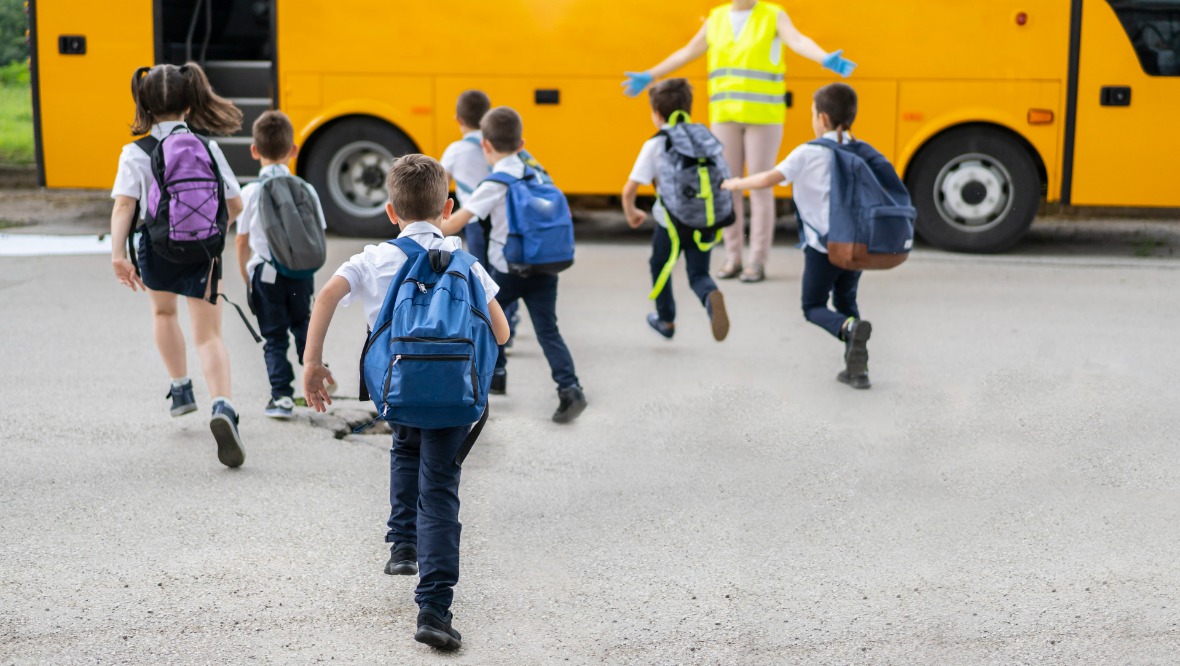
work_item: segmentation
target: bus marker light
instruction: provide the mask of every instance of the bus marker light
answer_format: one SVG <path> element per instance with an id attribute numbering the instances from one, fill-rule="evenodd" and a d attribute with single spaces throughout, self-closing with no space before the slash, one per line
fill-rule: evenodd
<path id="1" fill-rule="evenodd" d="M 433 111 L 432 107 L 428 106 L 416 106 L 411 108 L 412 113 L 418 115 L 430 115 Z"/>
<path id="2" fill-rule="evenodd" d="M 1044 109 L 1029 109 L 1027 118 L 1030 125 L 1040 125 L 1051 124 L 1054 119 L 1054 115 L 1053 111 Z"/>
<path id="3" fill-rule="evenodd" d="M 902 115 L 902 119 L 905 121 L 920 121 L 924 120 L 924 113 L 920 112 L 904 112 Z"/>
<path id="4" fill-rule="evenodd" d="M 1015 17 L 1016 24 L 1019 26 L 1025 26 L 1028 21 L 1028 17 L 1027 13 L 1022 11 L 1017 13 Z"/>

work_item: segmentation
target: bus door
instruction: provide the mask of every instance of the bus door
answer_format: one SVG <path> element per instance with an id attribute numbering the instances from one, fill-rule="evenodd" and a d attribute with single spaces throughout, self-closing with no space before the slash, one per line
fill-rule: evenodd
<path id="1" fill-rule="evenodd" d="M 1180 131 L 1174 122 L 1180 107 L 1180 0 L 1084 0 L 1082 13 L 1071 205 L 1180 207 L 1180 187 L 1175 186 L 1176 156 L 1180 154 Z"/>

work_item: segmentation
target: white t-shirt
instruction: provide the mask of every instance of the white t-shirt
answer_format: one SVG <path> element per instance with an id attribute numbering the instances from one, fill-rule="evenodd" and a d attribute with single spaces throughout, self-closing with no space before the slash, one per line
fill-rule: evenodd
<path id="1" fill-rule="evenodd" d="M 402 250 L 392 243 L 385 242 L 378 245 L 367 245 L 362 252 L 353 256 L 336 271 L 335 275 L 344 278 L 350 284 L 350 293 L 340 302 L 340 306 L 347 306 L 357 297 L 363 301 L 367 321 L 370 328 L 374 326 L 393 279 L 409 257 Z M 444 237 L 438 228 L 427 222 L 414 222 L 404 227 L 401 236 L 414 240 L 427 250 L 436 249 L 451 252 L 461 249 L 461 243 L 458 237 Z M 472 272 L 482 283 L 488 303 L 492 301 L 499 289 L 482 265 L 475 263 Z"/>
<path id="2" fill-rule="evenodd" d="M 731 9 L 731 22 L 733 30 L 734 39 L 737 40 L 748 21 L 752 13 L 753 9 L 741 10 Z M 771 62 L 776 65 L 780 62 L 782 54 L 781 41 L 777 35 L 772 41 L 770 56 Z"/>
<path id="3" fill-rule="evenodd" d="M 653 185 L 658 175 L 658 165 L 664 154 L 667 139 L 663 136 L 656 136 L 647 140 L 643 145 L 632 169 L 629 179 L 642 185 Z M 658 198 L 653 207 L 652 214 L 657 224 L 662 227 L 667 227 L 667 220 L 664 210 Z M 660 129 L 668 129 L 671 125 L 665 124 Z"/>
<path id="4" fill-rule="evenodd" d="M 477 187 L 468 201 L 464 204 L 464 208 L 473 214 L 476 219 L 486 218 L 490 216 L 491 226 L 488 242 L 488 261 L 494 269 L 502 273 L 508 273 L 508 268 L 504 253 L 504 249 L 508 236 L 508 222 L 506 204 L 507 187 L 501 183 L 485 182 Z M 514 154 L 499 160 L 491 169 L 496 173 L 505 173 L 518 178 L 523 177 L 525 165 L 518 155 Z"/>
<path id="5" fill-rule="evenodd" d="M 148 199 L 149 187 L 153 179 L 150 155 L 133 143 L 129 143 L 123 147 L 119 160 L 118 170 L 111 194 L 111 198 L 123 195 L 145 203 Z M 241 196 L 241 189 L 224 155 L 216 142 L 210 139 L 209 143 L 210 151 L 218 166 L 221 177 L 225 185 L 225 196 L 227 200 Z M 165 121 L 151 126 L 150 135 L 161 141 L 168 136 L 175 127 L 186 124 L 182 121 Z M 141 219 L 145 218 L 147 205 L 142 205 L 139 210 Z"/>
<path id="6" fill-rule="evenodd" d="M 820 240 L 820 235 L 826 235 L 830 227 L 830 204 L 832 153 L 830 148 L 808 144 L 797 146 L 775 169 L 793 186 L 793 198 L 799 214 L 805 223 L 803 227 L 805 244 L 826 254 L 828 249 Z M 823 138 L 838 141 L 838 132 L 824 133 Z M 852 139 L 851 134 L 843 133 L 846 142 Z"/>
<path id="7" fill-rule="evenodd" d="M 492 172 L 488 165 L 479 142 L 483 139 L 479 129 L 464 134 L 462 140 L 453 142 L 445 150 L 439 162 L 456 183 L 456 196 L 461 207 L 466 206 L 466 202 L 482 180 Z"/>
<path id="8" fill-rule="evenodd" d="M 252 278 L 255 268 L 259 265 L 272 261 L 265 230 L 261 228 L 258 201 L 261 185 L 261 181 L 269 177 L 291 175 L 289 167 L 283 164 L 273 164 L 261 168 L 259 172 L 259 180 L 251 183 L 242 188 L 241 195 L 244 208 L 238 220 L 237 234 L 249 234 L 249 245 L 253 254 L 247 263 L 247 275 Z M 322 228 L 326 230 L 326 220 L 317 193 L 311 185 L 305 183 L 305 187 L 315 203 L 316 213 Z M 272 267 L 263 270 L 261 278 L 264 283 L 273 284 L 277 273 Z"/>

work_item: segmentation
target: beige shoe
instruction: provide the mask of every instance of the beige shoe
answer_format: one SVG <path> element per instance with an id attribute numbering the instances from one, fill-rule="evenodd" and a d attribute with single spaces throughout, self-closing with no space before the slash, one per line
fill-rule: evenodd
<path id="1" fill-rule="evenodd" d="M 763 281 L 765 278 L 765 274 L 763 266 L 758 264 L 753 264 L 748 268 L 740 273 L 739 279 L 742 283 L 755 283 Z"/>
<path id="2" fill-rule="evenodd" d="M 728 262 L 728 260 L 717 274 L 718 279 L 732 279 L 739 276 L 742 271 L 742 267 L 740 263 Z"/>
<path id="3" fill-rule="evenodd" d="M 710 319 L 713 336 L 715 340 L 719 342 L 725 340 L 729 332 L 730 324 L 723 296 L 719 290 L 715 290 L 710 292 L 707 298 L 707 309 Z"/>

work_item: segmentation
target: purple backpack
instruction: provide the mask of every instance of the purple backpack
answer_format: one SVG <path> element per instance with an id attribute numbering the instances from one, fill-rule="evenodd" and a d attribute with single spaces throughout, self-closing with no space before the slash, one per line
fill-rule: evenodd
<path id="1" fill-rule="evenodd" d="M 180 264 L 198 264 L 211 263 L 220 256 L 224 248 L 228 219 L 224 188 L 217 164 L 205 138 L 180 125 L 161 141 L 149 135 L 134 143 L 150 155 L 153 179 L 150 185 L 143 228 L 154 252 L 165 260 Z"/>

